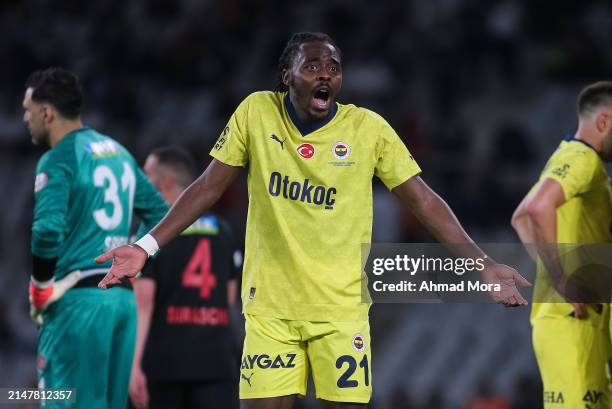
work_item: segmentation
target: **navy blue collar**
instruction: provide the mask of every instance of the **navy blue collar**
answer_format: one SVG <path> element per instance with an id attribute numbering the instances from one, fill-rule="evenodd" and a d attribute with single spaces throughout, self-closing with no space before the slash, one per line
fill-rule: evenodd
<path id="1" fill-rule="evenodd" d="M 321 120 L 306 124 L 302 123 L 297 114 L 290 100 L 289 93 L 287 93 L 284 100 L 287 111 L 292 121 L 296 127 L 300 132 L 303 137 L 319 129 L 325 125 L 332 120 L 335 116 L 338 110 L 337 103 L 334 103 L 331 111 L 327 118 Z"/>
<path id="2" fill-rule="evenodd" d="M 585 145 L 590 148 L 594 151 L 599 155 L 599 152 L 591 145 L 585 141 L 581 139 L 579 139 L 574 136 L 570 136 L 572 135 L 565 137 L 564 140 L 569 142 L 574 141 L 579 142 Z"/>

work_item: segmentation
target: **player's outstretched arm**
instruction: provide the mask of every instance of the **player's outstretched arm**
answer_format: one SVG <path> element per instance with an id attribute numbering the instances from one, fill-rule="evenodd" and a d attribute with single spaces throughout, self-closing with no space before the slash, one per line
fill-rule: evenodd
<path id="1" fill-rule="evenodd" d="M 473 241 L 462 227 L 450 208 L 419 176 L 410 179 L 393 189 L 393 193 L 410 208 L 413 213 L 421 222 L 440 242 L 451 244 L 465 244 L 469 246 L 461 246 L 463 252 L 462 256 L 468 258 L 484 258 L 488 260 L 487 256 Z M 511 267 L 490 261 L 486 266 L 482 278 L 489 283 L 499 283 L 502 291 L 491 293 L 491 297 L 498 303 L 509 306 L 527 305 L 527 302 L 518 291 L 516 284 L 526 287 L 532 285 Z"/>
<path id="2" fill-rule="evenodd" d="M 241 168 L 227 165 L 214 158 L 203 174 L 184 191 L 165 216 L 149 233 L 157 247 L 161 247 L 169 242 L 189 226 L 218 200 L 227 188 L 239 174 Z M 147 250 L 137 245 L 119 246 L 95 259 L 97 263 L 102 263 L 112 259 L 113 263 L 109 271 L 99 284 L 99 288 L 106 288 L 110 285 L 119 284 L 123 278 L 135 276 L 142 268 L 149 255 Z"/>

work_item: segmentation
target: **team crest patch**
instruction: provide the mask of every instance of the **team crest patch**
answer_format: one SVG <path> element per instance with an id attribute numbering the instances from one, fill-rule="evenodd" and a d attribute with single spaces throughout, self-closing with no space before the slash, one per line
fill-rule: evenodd
<path id="1" fill-rule="evenodd" d="M 352 341 L 352 346 L 355 351 L 359 352 L 363 352 L 365 351 L 366 343 L 365 338 L 362 334 L 358 333 L 353 336 Z"/>
<path id="2" fill-rule="evenodd" d="M 43 172 L 36 174 L 34 192 L 37 193 L 40 191 L 47 185 L 48 181 L 48 176 Z"/>
<path id="3" fill-rule="evenodd" d="M 338 159 L 346 159 L 350 156 L 351 149 L 349 145 L 343 142 L 340 141 L 333 145 L 332 150 L 332 154 Z"/>
<path id="4" fill-rule="evenodd" d="M 315 155 L 315 149 L 313 145 L 308 143 L 303 143 L 297 147 L 297 151 L 299 155 L 306 159 L 310 159 L 311 158 Z"/>

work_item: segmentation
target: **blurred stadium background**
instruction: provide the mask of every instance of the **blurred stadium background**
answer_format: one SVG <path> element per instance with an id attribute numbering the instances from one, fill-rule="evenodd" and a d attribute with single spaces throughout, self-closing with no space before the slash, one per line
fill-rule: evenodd
<path id="1" fill-rule="evenodd" d="M 249 92 L 275 87 L 277 59 L 290 34 L 296 31 L 325 31 L 335 38 L 344 53 L 344 83 L 340 101 L 368 107 L 383 115 L 402 137 L 424 170 L 423 178 L 446 199 L 475 239 L 482 242 L 517 242 L 509 224 L 511 213 L 561 138 L 575 131 L 575 98 L 580 87 L 597 80 L 609 79 L 612 72 L 612 5 L 607 1 L 534 1 L 414 0 L 377 2 L 361 0 L 296 1 L 198 0 L 82 0 L 28 0 L 0 3 L 0 90 L 0 226 L 0 387 L 34 385 L 36 330 L 27 317 L 27 285 L 30 267 L 29 232 L 32 216 L 34 167 L 43 150 L 32 145 L 22 119 L 23 84 L 30 71 L 58 64 L 78 73 L 86 93 L 85 123 L 117 138 L 142 162 L 150 148 L 175 143 L 189 148 L 205 167 L 209 149 L 234 108 Z M 541 388 L 531 346 L 527 309 L 508 311 L 494 305 L 386 305 L 375 306 L 371 312 L 374 343 L 374 408 L 466 408 L 474 396 L 500 396 L 496 408 L 528 409 L 541 407 Z M 382 186 L 376 182 L 374 240 L 379 242 L 428 241 L 432 240 Z M 246 175 L 242 176 L 216 207 L 243 233 L 246 210 Z M 300 408 L 316 407 L 310 397 L 300 402 Z"/>

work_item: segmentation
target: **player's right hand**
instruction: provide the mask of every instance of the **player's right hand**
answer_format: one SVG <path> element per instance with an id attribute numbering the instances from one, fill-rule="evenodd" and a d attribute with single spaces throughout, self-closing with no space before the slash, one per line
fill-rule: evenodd
<path id="1" fill-rule="evenodd" d="M 129 386 L 129 396 L 133 406 L 137 409 L 148 409 L 149 405 L 149 399 L 146 376 L 143 372 L 141 368 L 135 366 L 132 370 Z"/>
<path id="2" fill-rule="evenodd" d="M 530 287 L 531 283 L 522 276 L 512 267 L 502 264 L 493 263 L 486 266 L 482 274 L 483 278 L 487 283 L 499 285 L 500 291 L 494 291 L 490 292 L 490 296 L 494 301 L 507 307 L 524 306 L 528 304 L 518 290 L 517 285 L 524 287 Z"/>
<path id="3" fill-rule="evenodd" d="M 94 260 L 98 263 L 103 263 L 109 260 L 113 260 L 112 266 L 103 279 L 99 282 L 98 287 L 102 289 L 106 289 L 110 286 L 120 284 L 122 279 L 136 276 L 142 269 L 148 257 L 147 253 L 142 249 L 135 245 L 123 245 L 107 252 L 99 256 Z"/>
<path id="4" fill-rule="evenodd" d="M 575 318 L 580 319 L 586 318 L 587 312 L 587 304 L 583 303 L 571 303 L 571 304 L 574 309 L 574 314 L 573 314 Z"/>
<path id="5" fill-rule="evenodd" d="M 55 282 L 52 280 L 43 288 L 36 285 L 34 281 L 31 281 L 29 289 L 30 316 L 34 323 L 41 327 L 43 323 L 43 313 L 48 306 L 56 301 L 63 296 L 66 292 L 77 284 L 80 278 L 80 270 L 76 270 L 68 274 L 63 278 Z"/>
<path id="6" fill-rule="evenodd" d="M 590 307 L 599 314 L 603 314 L 602 313 L 603 308 L 601 304 L 593 303 L 570 303 L 575 310 L 569 315 L 577 319 L 584 319 L 588 318 L 588 307 Z"/>

